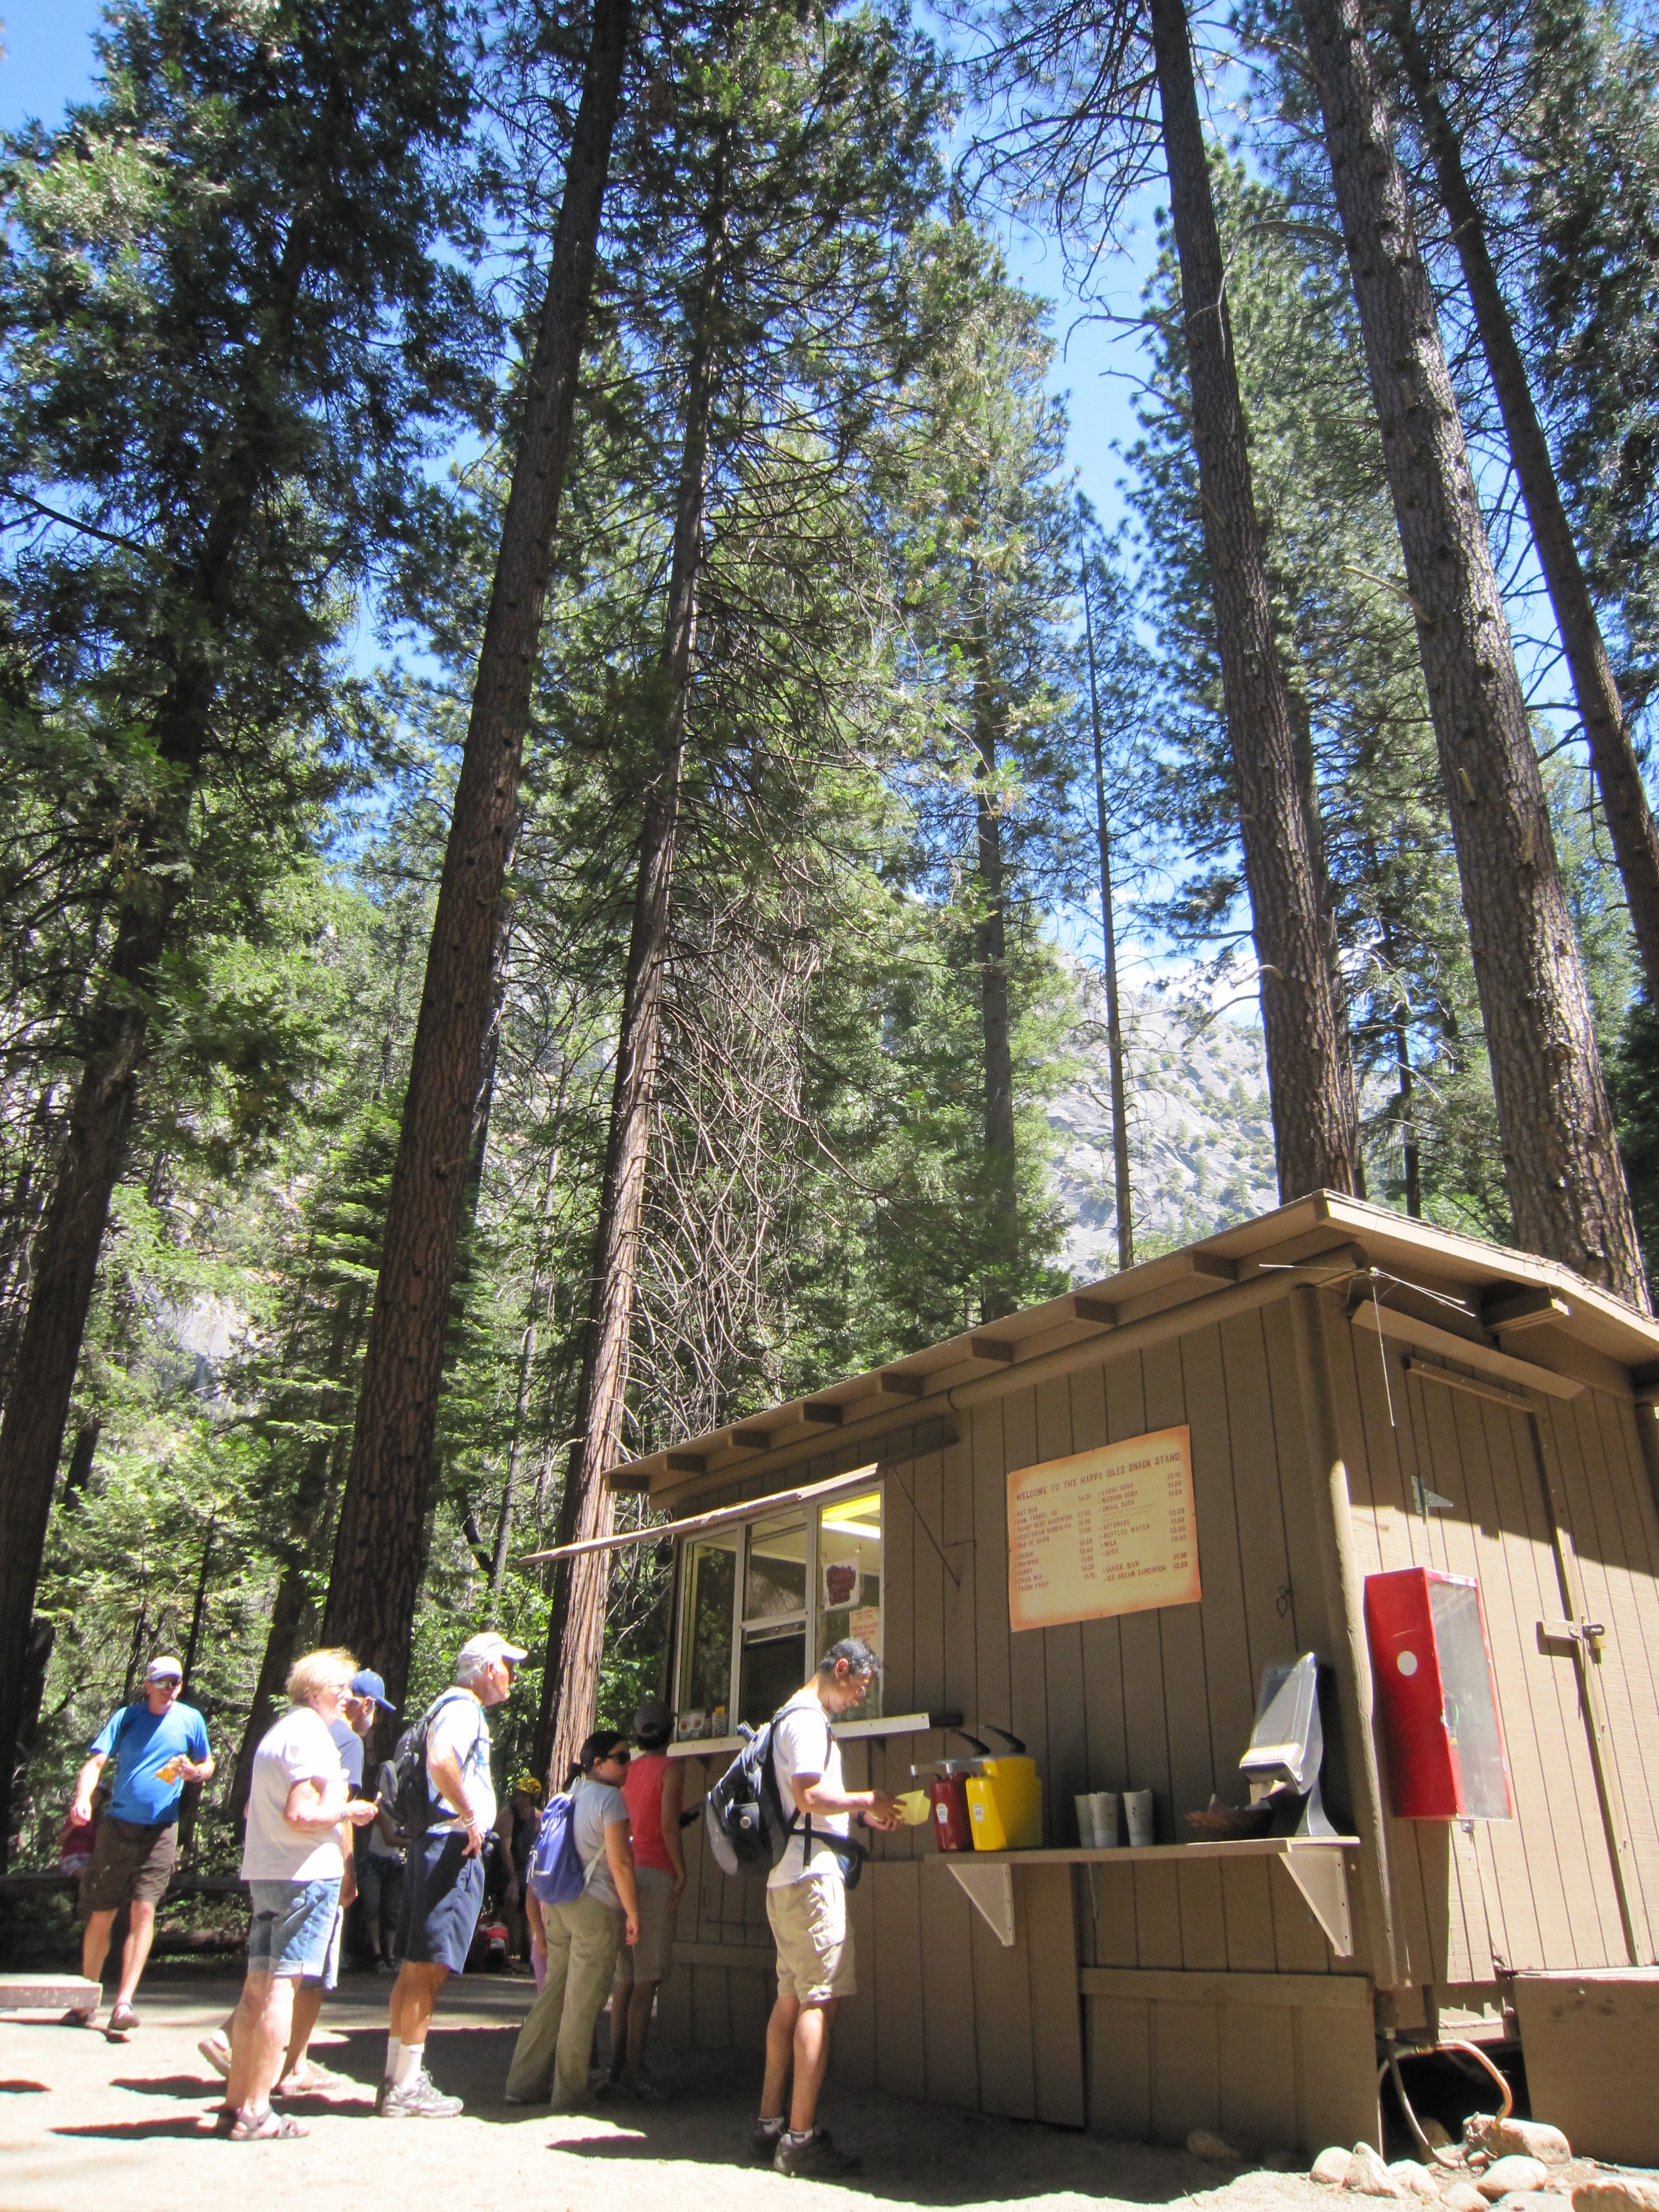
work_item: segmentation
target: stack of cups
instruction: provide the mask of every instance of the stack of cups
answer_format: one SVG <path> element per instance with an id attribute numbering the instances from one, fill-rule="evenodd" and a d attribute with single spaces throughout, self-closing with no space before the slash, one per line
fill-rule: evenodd
<path id="1" fill-rule="evenodd" d="M 1123 1801 L 1128 1842 L 1131 1847 L 1150 1846 L 1154 1843 L 1153 1794 L 1149 1789 L 1123 1792 Z"/>
<path id="2" fill-rule="evenodd" d="M 1083 1848 L 1106 1849 L 1118 1846 L 1118 1798 L 1114 1792 L 1077 1793 L 1074 1797 L 1079 1844 Z"/>

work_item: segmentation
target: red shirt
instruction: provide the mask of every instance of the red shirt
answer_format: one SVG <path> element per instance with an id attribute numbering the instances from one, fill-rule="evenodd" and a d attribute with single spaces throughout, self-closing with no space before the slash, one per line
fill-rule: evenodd
<path id="1" fill-rule="evenodd" d="M 662 1827 L 662 1796 L 664 1778 L 670 1763 L 665 1753 L 635 1753 L 622 1790 L 629 1814 L 632 1854 L 635 1866 L 658 1869 L 672 1875 L 674 1870 L 664 1844 Z"/>

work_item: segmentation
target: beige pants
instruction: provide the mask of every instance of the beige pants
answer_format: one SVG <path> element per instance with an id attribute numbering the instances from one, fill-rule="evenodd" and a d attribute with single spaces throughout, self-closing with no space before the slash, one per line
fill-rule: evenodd
<path id="1" fill-rule="evenodd" d="M 586 2098 L 593 2027 L 609 1996 L 617 1956 L 626 1929 L 623 1911 L 586 1893 L 574 1903 L 544 1906 L 548 1960 L 545 1981 L 527 2014 L 517 2041 L 506 2086 L 507 2094 L 526 2102 L 539 2101 L 550 2094 L 556 2109 L 574 2109 Z"/>

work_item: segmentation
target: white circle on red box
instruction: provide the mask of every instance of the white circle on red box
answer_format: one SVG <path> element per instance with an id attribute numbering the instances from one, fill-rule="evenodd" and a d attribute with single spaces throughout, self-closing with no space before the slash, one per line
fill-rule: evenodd
<path id="1" fill-rule="evenodd" d="M 1408 1677 L 1414 1674 L 1418 1669 L 1419 1662 L 1417 1656 L 1411 1650 L 1403 1650 L 1398 1654 L 1396 1664 L 1401 1674 Z"/>

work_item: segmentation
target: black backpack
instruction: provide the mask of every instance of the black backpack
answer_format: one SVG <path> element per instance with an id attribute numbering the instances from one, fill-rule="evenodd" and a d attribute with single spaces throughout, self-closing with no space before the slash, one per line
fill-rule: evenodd
<path id="1" fill-rule="evenodd" d="M 394 1827 L 410 1836 L 423 1833 L 434 1813 L 427 1771 L 427 1756 L 429 1726 L 440 1710 L 456 1697 L 466 1693 L 456 1688 L 444 1692 L 399 1737 L 392 1759 L 381 1764 L 376 1793 L 379 1808 L 387 1814 Z"/>
<path id="2" fill-rule="evenodd" d="M 757 1730 L 739 1721 L 745 1744 L 707 1794 L 706 1818 L 711 1851 L 726 1875 L 766 1877 L 778 1865 L 802 1817 L 797 1808 L 784 1811 L 773 1757 L 773 1737 L 778 1713 Z M 847 1888 L 854 1888 L 860 1879 L 866 1854 L 861 1847 L 843 1838 L 820 1835 L 818 1840 L 828 1844 L 840 1861 Z M 805 1850 L 810 1854 L 813 1832 L 810 1814 L 805 1825 Z"/>

